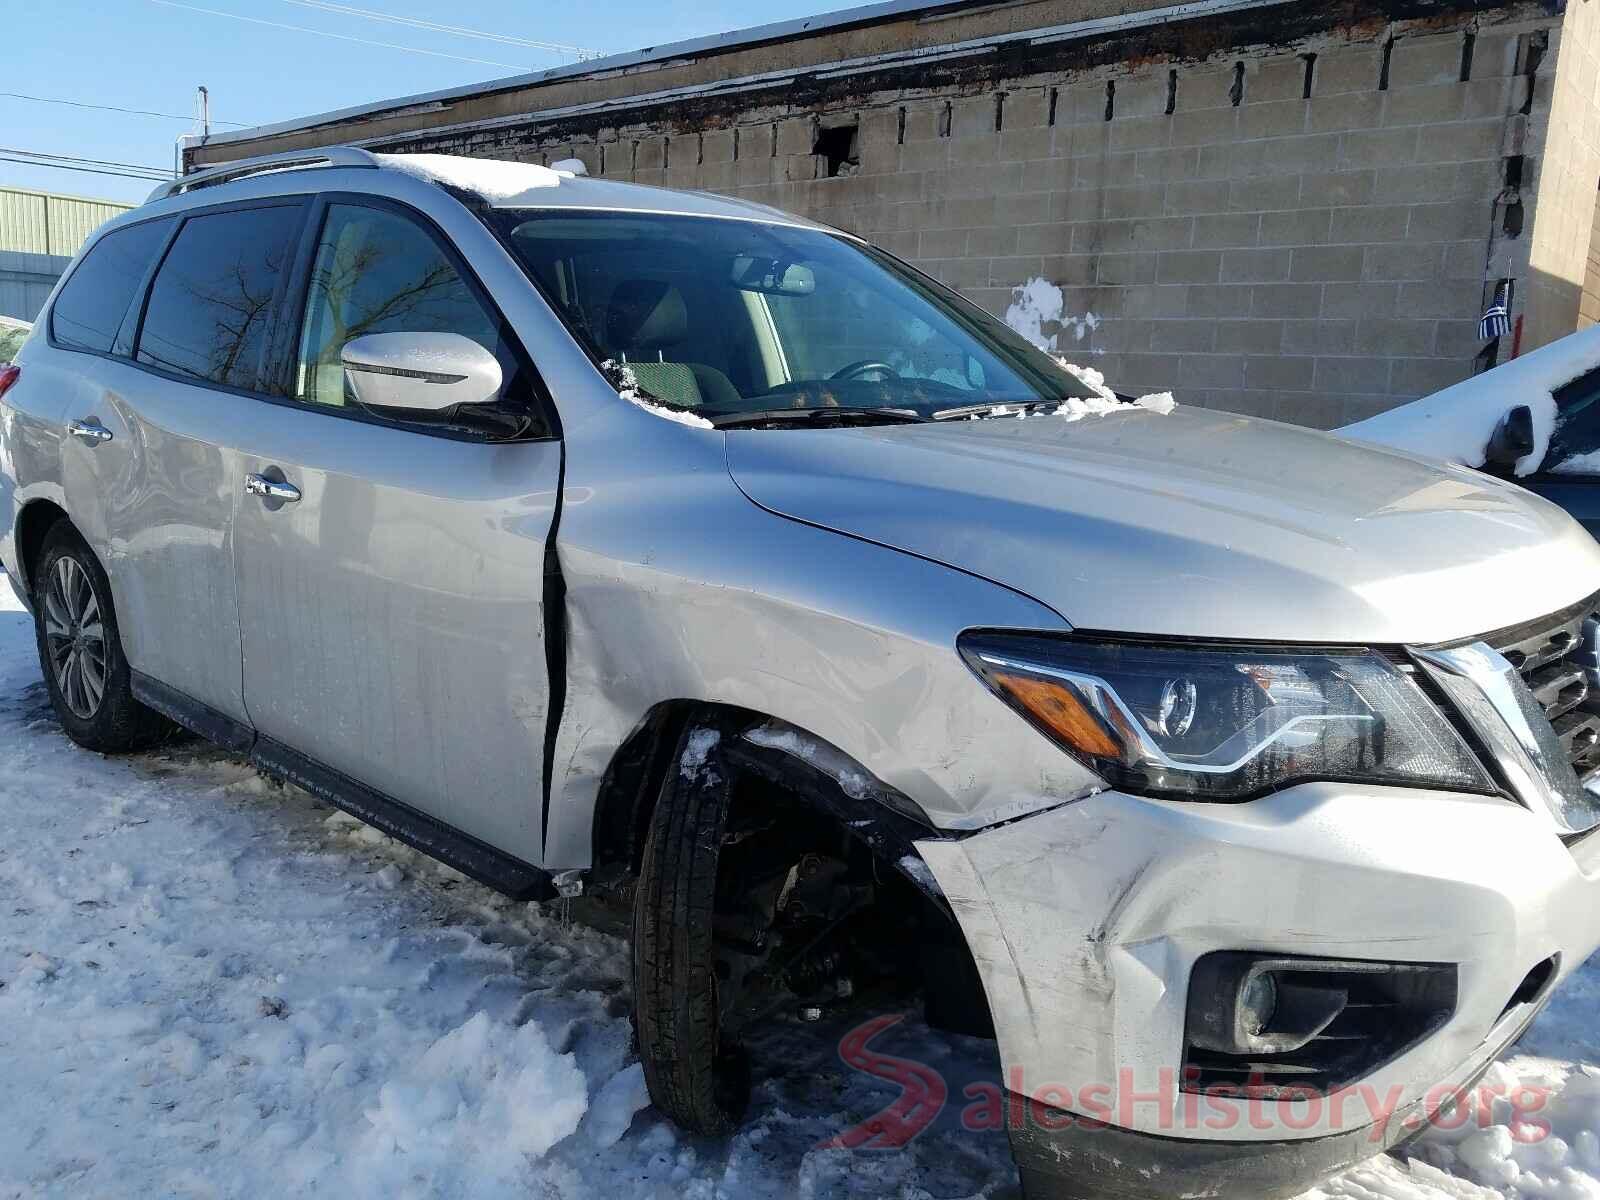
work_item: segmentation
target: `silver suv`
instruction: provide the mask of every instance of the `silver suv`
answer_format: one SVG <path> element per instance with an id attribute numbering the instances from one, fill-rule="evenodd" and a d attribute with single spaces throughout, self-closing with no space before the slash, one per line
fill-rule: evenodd
<path id="1" fill-rule="evenodd" d="M 186 177 L 100 231 L 65 278 L 0 388 L 0 558 L 35 615 L 44 674 L 62 725 L 87 749 L 133 751 L 186 726 L 516 898 L 599 894 L 633 906 L 638 1044 L 655 1104 L 689 1130 L 723 1133 L 738 1124 L 750 1073 L 747 1031 L 764 1013 L 863 1004 L 919 988 L 936 1026 L 996 1037 L 1005 1072 L 1006 1122 L 1029 1195 L 1284 1194 L 1413 1133 L 1446 1093 L 1472 1083 L 1600 940 L 1600 811 L 1589 783 L 1600 760 L 1600 547 L 1553 506 L 1484 475 L 1244 417 L 1124 403 L 936 283 L 858 239 L 737 200 L 632 187 L 538 166 L 337 150 L 251 161 Z"/>

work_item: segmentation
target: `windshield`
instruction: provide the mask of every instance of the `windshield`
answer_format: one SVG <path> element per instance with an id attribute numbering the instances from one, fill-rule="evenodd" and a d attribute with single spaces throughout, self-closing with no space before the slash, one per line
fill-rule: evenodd
<path id="1" fill-rule="evenodd" d="M 1094 393 L 999 321 L 880 251 L 827 233 L 739 220 L 616 212 L 502 210 L 489 215 L 533 279 L 598 362 L 626 363 L 645 396 L 724 424 L 770 416 L 867 410 L 885 418 L 928 419 L 998 406 L 1057 404 Z"/>

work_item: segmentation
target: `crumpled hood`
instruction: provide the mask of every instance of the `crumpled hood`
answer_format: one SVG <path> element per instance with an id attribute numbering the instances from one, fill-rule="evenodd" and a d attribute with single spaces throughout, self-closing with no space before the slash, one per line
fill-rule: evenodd
<path id="1" fill-rule="evenodd" d="M 756 503 L 776 513 L 935 560 L 1005 585 L 1052 607 L 1076 628 L 1154 635 L 1335 643 L 1430 644 L 1483 634 L 1551 613 L 1600 589 L 1600 546 L 1562 511 L 1522 490 L 1473 471 L 1277 423 L 1189 408 L 1165 415 L 1132 409 L 1071 422 L 1053 416 L 855 430 L 741 431 L 727 435 L 728 468 L 740 488 Z"/>

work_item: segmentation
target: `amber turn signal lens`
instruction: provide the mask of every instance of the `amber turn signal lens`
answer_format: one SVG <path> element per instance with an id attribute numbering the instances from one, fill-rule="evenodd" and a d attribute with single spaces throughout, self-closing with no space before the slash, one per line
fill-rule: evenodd
<path id="1" fill-rule="evenodd" d="M 1071 689 L 1062 683 L 997 671 L 992 674 L 993 682 L 1002 689 L 1028 713 L 1070 747 L 1087 756 L 1102 759 L 1119 759 L 1123 748 L 1109 735 L 1100 721 Z"/>

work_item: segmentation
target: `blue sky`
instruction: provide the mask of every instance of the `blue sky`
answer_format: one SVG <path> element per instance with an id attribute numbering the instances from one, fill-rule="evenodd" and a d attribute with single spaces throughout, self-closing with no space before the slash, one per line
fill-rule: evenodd
<path id="1" fill-rule="evenodd" d="M 403 0 L 183 0 L 60 0 L 19 6 L 7 13 L 8 45 L 0 92 L 180 115 L 194 112 L 196 85 L 209 87 L 214 119 L 255 125 L 417 92 L 487 80 L 574 61 L 568 54 L 454 35 L 334 10 L 354 8 L 519 38 L 618 52 L 850 6 L 863 0 L 590 0 L 561 4 L 490 0 L 455 0 L 449 5 Z M 20 150 L 170 168 L 175 138 L 192 129 L 191 123 L 0 97 L 0 154 Z M 133 202 L 144 199 L 153 183 L 0 161 L 0 183 Z M 297 32 L 216 14 L 220 12 L 318 32 Z M 431 54 L 384 48 L 366 42 L 388 42 Z"/>

